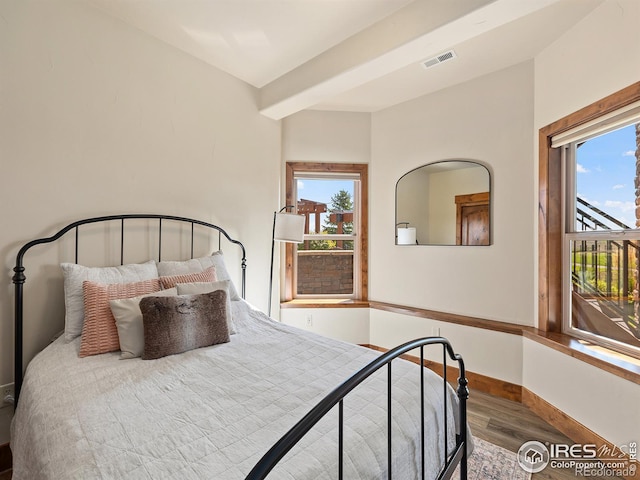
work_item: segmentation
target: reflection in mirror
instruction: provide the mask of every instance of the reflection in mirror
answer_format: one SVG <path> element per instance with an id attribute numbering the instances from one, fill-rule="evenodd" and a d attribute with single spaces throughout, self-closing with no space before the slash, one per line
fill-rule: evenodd
<path id="1" fill-rule="evenodd" d="M 396 245 L 491 245 L 490 223 L 490 173 L 484 165 L 476 162 L 460 160 L 447 160 L 424 165 L 407 173 L 399 179 L 396 185 Z"/>

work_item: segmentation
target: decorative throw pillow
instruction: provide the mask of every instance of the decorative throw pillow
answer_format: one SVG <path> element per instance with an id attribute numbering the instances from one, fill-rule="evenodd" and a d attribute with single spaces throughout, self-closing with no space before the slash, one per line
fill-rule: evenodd
<path id="1" fill-rule="evenodd" d="M 87 280 L 104 284 L 128 283 L 157 278 L 158 271 L 154 260 L 145 263 L 124 265 L 112 267 L 88 267 L 72 263 L 61 263 L 64 280 L 65 318 L 65 340 L 70 341 L 82 334 L 84 315 L 83 282 Z"/>
<path id="2" fill-rule="evenodd" d="M 163 289 L 171 288 L 175 287 L 179 283 L 208 282 L 212 282 L 216 281 L 216 272 L 215 267 L 209 267 L 203 271 L 194 273 L 190 273 L 166 276 L 160 276 L 160 279 Z"/>
<path id="3" fill-rule="evenodd" d="M 120 350 L 119 339 L 114 316 L 111 311 L 109 301 L 120 298 L 128 298 L 161 291 L 159 278 L 139 282 L 129 283 L 104 284 L 88 281 L 83 281 L 85 319 L 82 331 L 81 344 L 79 356 L 82 357 Z"/>
<path id="4" fill-rule="evenodd" d="M 144 350 L 142 356 L 143 360 L 155 359 L 207 346 L 229 342 L 229 334 L 226 318 L 227 293 L 221 289 L 213 292 L 197 295 L 190 295 L 167 297 L 149 296 L 140 300 L 140 309 L 143 316 L 144 338 Z"/>
<path id="5" fill-rule="evenodd" d="M 216 280 L 220 281 L 225 280 L 230 280 L 229 292 L 232 301 L 242 300 L 233 283 L 226 267 L 223 253 L 219 251 L 214 253 L 210 256 L 202 257 L 185 261 L 163 261 L 157 263 L 158 272 L 160 276 L 176 275 L 180 274 L 200 272 L 212 266 L 216 268 Z"/>
<path id="6" fill-rule="evenodd" d="M 211 282 L 185 283 L 181 283 L 177 285 L 177 291 L 178 295 L 190 295 L 208 293 L 218 290 L 224 290 L 227 294 L 227 322 L 230 334 L 235 334 L 236 332 L 233 322 L 229 290 L 230 281 L 224 280 L 225 281 Z"/>
<path id="7" fill-rule="evenodd" d="M 141 356 L 144 348 L 143 316 L 139 306 L 140 300 L 147 296 L 174 296 L 178 294 L 176 287 L 149 294 L 123 299 L 110 300 L 109 302 L 112 313 L 115 319 L 121 353 L 119 359 L 129 359 Z"/>

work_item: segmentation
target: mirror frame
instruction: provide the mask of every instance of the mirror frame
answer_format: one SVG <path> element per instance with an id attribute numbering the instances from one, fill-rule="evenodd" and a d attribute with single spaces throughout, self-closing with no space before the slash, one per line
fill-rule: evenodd
<path id="1" fill-rule="evenodd" d="M 492 211 L 493 195 L 492 176 L 489 167 L 484 163 L 477 160 L 455 158 L 449 159 L 439 160 L 421 165 L 410 170 L 404 174 L 397 180 L 395 188 L 395 207 L 394 216 L 395 220 L 394 231 L 395 245 L 400 246 L 489 246 L 493 244 L 493 218 Z M 488 243 L 481 245 L 464 245 L 460 243 L 459 233 L 456 231 L 456 243 L 416 243 L 414 244 L 398 243 L 398 228 L 400 220 L 398 217 L 398 187 L 401 181 L 408 175 L 429 166 L 454 162 L 460 162 L 472 164 L 475 166 L 484 168 L 487 174 L 488 179 L 487 192 L 474 192 L 481 195 L 477 198 L 475 194 L 469 194 L 455 195 L 458 197 L 468 197 L 464 199 L 472 203 L 476 201 L 480 203 L 488 201 L 488 209 L 489 217 L 488 221 L 489 227 Z M 488 199 L 485 197 L 488 193 Z"/>

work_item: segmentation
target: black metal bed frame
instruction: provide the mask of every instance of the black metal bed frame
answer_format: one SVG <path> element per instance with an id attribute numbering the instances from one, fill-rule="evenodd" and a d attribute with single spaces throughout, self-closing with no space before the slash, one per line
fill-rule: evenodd
<path id="1" fill-rule="evenodd" d="M 263 480 L 277 464 L 315 424 L 338 404 L 338 446 L 337 450 L 338 462 L 338 479 L 343 480 L 343 453 L 344 449 L 343 434 L 344 419 L 343 414 L 343 403 L 345 396 L 376 371 L 387 366 L 387 479 L 392 480 L 392 361 L 412 350 L 420 348 L 420 393 L 421 415 L 421 480 L 425 480 L 425 474 L 424 379 L 424 346 L 441 344 L 443 349 L 443 373 L 445 434 L 443 439 L 446 462 L 436 479 L 441 480 L 450 479 L 459 463 L 460 467 L 460 479 L 467 480 L 467 409 L 466 404 L 469 394 L 464 362 L 461 356 L 455 353 L 448 340 L 441 337 L 429 337 L 410 341 L 387 352 L 371 362 L 331 392 L 312 409 L 277 442 L 273 446 L 252 469 L 245 480 Z M 447 423 L 447 355 L 453 360 L 458 362 L 459 372 L 457 394 L 459 401 L 459 421 L 460 431 L 456 436 L 456 444 L 452 453 L 448 452 Z"/>
<path id="2" fill-rule="evenodd" d="M 83 225 L 103 222 L 120 221 L 120 263 L 124 265 L 125 220 L 143 219 L 158 220 L 158 262 L 162 257 L 163 220 L 191 224 L 191 258 L 194 258 L 194 229 L 195 225 L 209 228 L 218 231 L 218 246 L 221 250 L 221 236 L 225 237 L 229 242 L 240 247 L 242 252 L 241 267 L 241 296 L 245 299 L 246 281 L 246 253 L 244 245 L 239 241 L 231 238 L 227 232 L 219 226 L 199 220 L 178 216 L 155 214 L 122 214 L 89 218 L 76 221 L 66 226 L 50 237 L 39 238 L 26 243 L 18 252 L 12 280 L 15 286 L 15 307 L 14 316 L 15 324 L 14 377 L 15 401 L 14 405 L 17 406 L 23 379 L 23 286 L 26 280 L 25 269 L 23 263 L 24 257 L 28 250 L 37 245 L 54 242 L 70 231 L 75 229 L 75 263 L 78 263 L 79 227 Z"/>
<path id="3" fill-rule="evenodd" d="M 469 395 L 463 358 L 455 353 L 448 340 L 440 337 L 429 337 L 411 341 L 397 347 L 378 357 L 332 391 L 295 425 L 264 455 L 247 476 L 246 480 L 263 480 L 292 447 L 326 414 L 334 407 L 338 405 L 338 479 L 343 480 L 343 422 L 343 403 L 346 395 L 375 372 L 386 366 L 387 370 L 387 443 L 388 479 L 392 480 L 392 361 L 412 350 L 420 348 L 420 391 L 421 413 L 421 480 L 425 478 L 425 443 L 424 346 L 441 345 L 443 356 L 443 377 L 445 432 L 444 439 L 445 464 L 440 471 L 438 479 L 449 479 L 460 464 L 460 479 L 467 480 L 467 414 L 466 401 Z M 17 406 L 23 379 L 23 286 L 26 280 L 23 262 L 26 253 L 34 246 L 54 242 L 70 231 L 75 229 L 75 263 L 78 263 L 79 227 L 88 224 L 115 221 L 120 221 L 120 263 L 124 264 L 125 220 L 138 219 L 158 220 L 158 262 L 162 258 L 163 220 L 191 224 L 191 258 L 194 258 L 194 226 L 198 225 L 218 231 L 218 247 L 221 249 L 221 236 L 240 247 L 242 252 L 241 267 L 242 280 L 241 295 L 245 299 L 246 269 L 246 250 L 241 242 L 230 237 L 224 229 L 211 223 L 184 217 L 155 214 L 121 214 L 84 219 L 69 224 L 50 237 L 38 238 L 27 243 L 18 251 L 12 279 L 15 286 L 15 380 L 15 406 Z M 448 415 L 446 398 L 448 393 L 447 368 L 447 356 L 458 363 L 459 373 L 457 392 L 459 401 L 458 410 L 460 432 L 456 434 L 455 448 L 450 453 L 448 449 L 447 424 Z"/>

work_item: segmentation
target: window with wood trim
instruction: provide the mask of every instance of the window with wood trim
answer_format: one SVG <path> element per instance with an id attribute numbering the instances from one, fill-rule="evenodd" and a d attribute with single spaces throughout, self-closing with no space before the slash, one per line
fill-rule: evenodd
<path id="1" fill-rule="evenodd" d="M 295 205 L 295 211 L 306 217 L 304 243 L 286 246 L 285 300 L 299 299 L 338 298 L 367 300 L 367 256 L 368 180 L 366 164 L 288 162 L 286 168 L 286 205 Z"/>
<path id="2" fill-rule="evenodd" d="M 539 325 L 542 330 L 565 333 L 591 343 L 640 358 L 640 212 L 636 206 L 640 204 L 640 82 L 540 130 L 539 274 Z"/>

